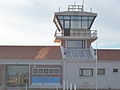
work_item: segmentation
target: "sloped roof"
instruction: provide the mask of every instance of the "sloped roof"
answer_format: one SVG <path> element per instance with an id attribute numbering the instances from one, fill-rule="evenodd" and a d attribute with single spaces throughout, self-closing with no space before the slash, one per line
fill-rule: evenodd
<path id="1" fill-rule="evenodd" d="M 62 56 L 60 46 L 0 46 L 0 59 L 27 59 L 42 60 L 62 60 Z M 120 61 L 120 50 L 108 49 L 100 49 L 96 50 L 98 51 L 98 61 Z"/>
<path id="2" fill-rule="evenodd" d="M 106 61 L 120 61 L 120 50 L 110 49 L 98 49 L 98 60 L 103 61 L 101 60 Z"/>
<path id="3" fill-rule="evenodd" d="M 56 59 L 54 60 L 59 59 L 60 59 L 62 58 L 61 51 L 59 46 L 0 46 L 0 59 L 30 59 L 43 60 L 48 59 L 46 60 Z"/>

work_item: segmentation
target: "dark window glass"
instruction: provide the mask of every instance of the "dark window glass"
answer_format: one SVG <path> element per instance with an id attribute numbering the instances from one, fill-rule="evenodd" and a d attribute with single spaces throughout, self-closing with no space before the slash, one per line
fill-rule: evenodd
<path id="1" fill-rule="evenodd" d="M 54 74 L 55 70 L 53 69 L 49 69 L 49 73 L 52 74 Z"/>
<path id="2" fill-rule="evenodd" d="M 100 67 L 97 71 L 97 74 L 100 75 L 105 75 L 105 69 L 101 68 Z"/>
<path id="3" fill-rule="evenodd" d="M 55 69 L 55 73 L 58 74 L 59 74 L 59 69 Z"/>
<path id="4" fill-rule="evenodd" d="M 93 76 L 93 69 L 91 68 L 80 68 L 79 72 L 80 76 Z"/>
<path id="5" fill-rule="evenodd" d="M 44 69 L 44 74 L 47 74 L 48 73 L 48 69 Z"/>
<path id="6" fill-rule="evenodd" d="M 118 69 L 113 69 L 113 72 L 118 72 Z"/>
<path id="7" fill-rule="evenodd" d="M 39 74 L 43 74 L 43 69 L 39 69 Z"/>

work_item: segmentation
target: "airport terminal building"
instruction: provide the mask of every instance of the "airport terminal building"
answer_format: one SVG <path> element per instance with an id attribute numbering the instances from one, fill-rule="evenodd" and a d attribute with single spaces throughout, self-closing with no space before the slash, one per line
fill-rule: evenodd
<path id="1" fill-rule="evenodd" d="M 120 50 L 108 49 L 95 49 L 90 45 L 98 38 L 97 34 L 97 30 L 91 30 L 91 28 L 97 16 L 97 14 L 92 12 L 85 12 L 83 9 L 83 5 L 69 5 L 68 9 L 67 11 L 59 12 L 55 12 L 54 14 L 54 18 L 53 20 L 57 28 L 55 32 L 55 38 L 54 42 L 60 44 L 60 46 L 0 46 L 0 86 L 1 90 L 7 89 L 8 90 L 15 90 L 10 88 L 17 88 L 17 90 L 21 90 L 21 88 L 23 88 L 27 85 L 28 88 L 43 88 L 60 89 L 60 88 L 68 90 L 70 87 L 74 87 L 78 89 L 95 89 L 96 87 L 99 89 L 120 89 Z"/>

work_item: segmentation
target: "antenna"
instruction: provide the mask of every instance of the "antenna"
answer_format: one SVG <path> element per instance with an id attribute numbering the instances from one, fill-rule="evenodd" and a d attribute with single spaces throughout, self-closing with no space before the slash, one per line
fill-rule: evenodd
<path id="1" fill-rule="evenodd" d="M 76 2 L 74 0 L 74 5 L 76 5 Z"/>
<path id="2" fill-rule="evenodd" d="M 73 11 L 75 11 L 76 3 L 74 0 L 74 4 L 73 8 L 74 6 Z"/>
<path id="3" fill-rule="evenodd" d="M 82 1 L 83 7 L 83 12 L 84 10 L 85 2 L 84 4 L 85 1 L 84 0 Z"/>
<path id="4" fill-rule="evenodd" d="M 90 12 L 92 12 L 92 8 L 90 8 Z"/>
<path id="5" fill-rule="evenodd" d="M 59 7 L 59 13 L 60 11 L 60 5 Z"/>

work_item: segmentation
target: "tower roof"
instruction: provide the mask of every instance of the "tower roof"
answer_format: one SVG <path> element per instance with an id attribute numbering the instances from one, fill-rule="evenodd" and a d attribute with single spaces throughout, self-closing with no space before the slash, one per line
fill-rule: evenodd
<path id="1" fill-rule="evenodd" d="M 55 12 L 55 15 L 65 15 L 78 16 L 95 16 L 96 18 L 97 14 L 97 13 L 88 12 L 82 11 L 64 11 L 62 12 Z"/>

